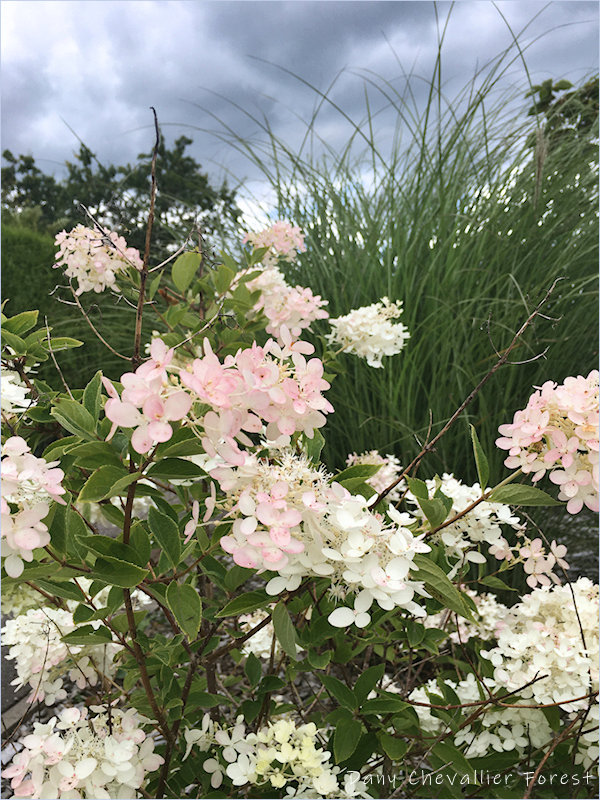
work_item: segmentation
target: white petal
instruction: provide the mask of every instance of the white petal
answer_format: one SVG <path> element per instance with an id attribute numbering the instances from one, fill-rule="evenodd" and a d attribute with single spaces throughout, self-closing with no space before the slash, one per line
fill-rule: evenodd
<path id="1" fill-rule="evenodd" d="M 279 594 L 286 589 L 287 579 L 283 577 L 280 576 L 273 578 L 268 582 L 266 586 L 266 590 L 267 594 L 271 595 L 275 595 Z"/>
<path id="2" fill-rule="evenodd" d="M 339 628 L 347 627 L 353 624 L 355 620 L 355 615 L 351 608 L 345 607 L 338 607 L 329 615 L 328 620 L 331 625 L 335 627 L 341 627 Z"/>
<path id="3" fill-rule="evenodd" d="M 373 597 L 371 593 L 367 590 L 361 590 L 356 597 L 354 603 L 354 608 L 357 613 L 362 613 L 367 611 L 371 606 L 373 601 Z"/>

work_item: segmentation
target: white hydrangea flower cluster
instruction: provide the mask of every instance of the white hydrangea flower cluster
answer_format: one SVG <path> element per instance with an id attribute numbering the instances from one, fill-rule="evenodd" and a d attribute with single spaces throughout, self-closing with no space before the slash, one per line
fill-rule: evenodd
<path id="1" fill-rule="evenodd" d="M 500 752 L 515 750 L 520 753 L 524 753 L 531 747 L 536 748 L 545 746 L 553 739 L 553 733 L 541 709 L 521 708 L 505 708 L 489 706 L 484 713 L 471 724 L 458 731 L 454 737 L 454 745 L 461 749 L 466 758 L 483 757 L 491 751 Z M 457 683 L 449 679 L 443 682 L 453 689 L 461 703 L 474 703 L 488 697 L 487 693 L 479 684 L 474 674 L 469 672 L 467 678 Z M 446 722 L 432 714 L 432 709 L 422 705 L 415 705 L 414 709 L 418 715 L 423 731 L 436 735 L 446 728 Z M 442 696 L 439 683 L 433 678 L 423 686 L 413 690 L 409 696 L 409 700 L 421 703 L 436 703 L 428 695 L 433 694 Z M 484 678 L 485 684 L 492 693 L 499 687 L 492 678 Z M 468 706 L 465 713 L 469 713 L 475 709 Z"/>
<path id="2" fill-rule="evenodd" d="M 320 745 L 320 739 L 324 732 L 318 730 L 314 723 L 297 724 L 294 720 L 283 718 L 260 728 L 256 733 L 247 733 L 242 716 L 238 717 L 235 725 L 229 729 L 223 728 L 205 715 L 200 729 L 189 729 L 184 732 L 188 747 L 185 759 L 196 745 L 201 752 L 214 751 L 204 762 L 203 769 L 211 775 L 211 785 L 217 789 L 222 783 L 226 774 L 235 786 L 270 784 L 275 789 L 286 787 L 287 796 L 301 798 L 340 798 L 340 779 L 343 779 L 343 797 L 368 797 L 365 784 L 361 782 L 359 773 L 353 772 L 342 775 L 339 767 L 331 765 L 329 759 L 331 754 Z"/>
<path id="3" fill-rule="evenodd" d="M 125 239 L 114 232 L 103 233 L 80 224 L 68 233 L 64 230 L 55 236 L 55 243 L 59 250 L 54 268 L 66 267 L 65 272 L 67 277 L 76 279 L 78 283 L 76 295 L 91 291 L 99 293 L 107 288 L 117 290 L 116 277 L 132 266 L 141 271 L 143 264 L 138 250 L 127 246 Z"/>
<path id="4" fill-rule="evenodd" d="M 482 542 L 490 546 L 497 546 L 503 542 L 501 525 L 508 525 L 517 531 L 523 527 L 520 520 L 506 504 L 483 501 L 462 517 L 435 534 L 434 539 L 442 542 L 449 557 L 476 563 L 485 563 L 485 556 L 477 549 Z M 478 482 L 469 487 L 449 473 L 444 473 L 441 478 L 430 479 L 426 480 L 429 496 L 433 497 L 438 487 L 446 497 L 452 500 L 452 507 L 448 516 L 453 516 L 463 511 L 481 496 L 481 489 Z M 425 516 L 418 505 L 416 497 L 409 491 L 405 498 L 415 506 L 414 515 L 425 522 Z"/>
<path id="5" fill-rule="evenodd" d="M 332 583 L 332 595 L 340 600 L 355 594 L 353 609 L 346 606 L 335 609 L 329 616 L 330 624 L 339 627 L 365 627 L 370 621 L 369 609 L 374 602 L 387 611 L 399 606 L 422 616 L 425 612 L 412 600 L 416 590 L 420 592 L 421 584 L 408 579 L 415 554 L 429 551 L 430 547 L 405 526 L 415 521 L 408 515 L 398 513 L 391 505 L 387 513 L 389 520 L 370 511 L 366 499 L 359 495 L 353 496 L 321 469 L 316 470 L 305 456 L 284 451 L 277 460 L 267 461 L 250 454 L 241 467 L 218 467 L 210 472 L 228 494 L 225 506 L 229 517 L 234 519 L 231 534 L 220 539 L 223 549 L 234 554 L 236 563 L 253 568 L 276 571 L 280 574 L 267 583 L 267 592 L 272 595 L 296 589 L 305 576 L 329 577 Z"/>
<path id="6" fill-rule="evenodd" d="M 328 312 L 322 307 L 329 303 L 318 295 L 313 295 L 311 288 L 297 286 L 293 287 L 288 284 L 283 275 L 277 267 L 268 267 L 258 276 L 249 281 L 246 285 L 250 292 L 260 291 L 260 295 L 253 308 L 253 312 L 262 312 L 268 320 L 266 332 L 275 337 L 279 343 L 283 343 L 284 335 L 282 330 L 284 326 L 288 329 L 292 336 L 296 338 L 302 335 L 303 330 L 308 329 L 314 320 L 329 318 Z"/>
<path id="7" fill-rule="evenodd" d="M 5 557 L 4 566 L 7 574 L 11 577 L 18 577 L 24 570 L 24 561 L 32 562 L 34 549 L 48 545 L 50 538 L 47 527 L 42 521 L 50 511 L 49 502 L 53 500 L 65 504 L 60 497 L 65 491 L 61 484 L 64 474 L 62 470 L 55 467 L 59 462 L 48 462 L 33 455 L 27 443 L 22 437 L 12 436 L 7 439 L 2 447 L 2 483 L 1 488 L 2 556 Z"/>
<path id="8" fill-rule="evenodd" d="M 3 366 L 0 373 L 0 407 L 2 412 L 6 415 L 10 416 L 21 412 L 29 408 L 33 402 L 30 396 L 30 390 L 20 377 L 16 371 Z"/>
<path id="9" fill-rule="evenodd" d="M 408 329 L 400 322 L 392 322 L 403 313 L 401 301 L 392 303 L 386 296 L 379 302 L 356 309 L 343 316 L 330 320 L 332 331 L 327 336 L 328 342 L 339 346 L 345 351 L 366 359 L 368 365 L 377 368 L 383 368 L 382 357 L 395 355 L 401 351 L 410 337 Z"/>
<path id="10" fill-rule="evenodd" d="M 67 693 L 63 687 L 63 681 L 66 677 L 75 682 L 80 689 L 97 683 L 100 676 L 112 677 L 115 671 L 114 657 L 122 646 L 116 643 L 81 645 L 72 645 L 62 642 L 60 638 L 76 629 L 71 610 L 48 607 L 31 609 L 13 619 L 7 620 L 2 629 L 3 644 L 10 648 L 6 659 L 15 661 L 17 676 L 11 684 L 19 688 L 29 685 L 31 692 L 28 698 L 29 703 L 42 700 L 49 706 L 67 698 Z M 102 623 L 93 620 L 90 625 L 97 627 Z"/>
<path id="11" fill-rule="evenodd" d="M 569 702 L 598 690 L 598 660 L 599 638 L 598 633 L 599 599 L 598 585 L 587 578 L 581 577 L 570 585 L 537 588 L 523 598 L 497 626 L 497 646 L 489 651 L 482 651 L 481 655 L 489 659 L 495 668 L 494 677 L 497 685 L 512 691 L 527 687 L 518 693 L 524 698 L 531 698 L 537 703 L 559 703 L 563 709 L 576 711 L 587 706 L 587 699 Z"/>
<path id="12" fill-rule="evenodd" d="M 397 480 L 403 469 L 397 457 L 389 454 L 383 456 L 376 450 L 372 450 L 358 455 L 355 453 L 349 454 L 346 460 L 346 465 L 349 467 L 359 465 L 372 465 L 380 467 L 378 471 L 372 476 L 366 479 L 365 482 L 372 487 L 377 494 L 381 493 L 389 486 Z M 386 497 L 387 502 L 393 503 L 398 501 L 406 487 L 405 481 L 403 479 Z"/>
<path id="13" fill-rule="evenodd" d="M 468 588 L 463 590 L 474 602 L 476 609 L 473 613 L 474 622 L 470 622 L 463 617 L 459 617 L 449 610 L 445 609 L 436 614 L 426 617 L 423 622 L 426 628 L 435 628 L 449 631 L 449 639 L 456 643 L 464 643 L 473 637 L 486 641 L 496 638 L 496 630 L 499 624 L 509 612 L 508 607 L 498 601 L 495 595 L 488 593 L 480 593 Z"/>
<path id="14" fill-rule="evenodd" d="M 2 776 L 10 779 L 15 798 L 87 798 L 91 800 L 107 800 L 111 798 L 138 798 L 137 790 L 143 787 L 148 773 L 157 770 L 165 760 L 154 752 L 154 741 L 140 727 L 144 721 L 133 708 L 125 712 L 113 707 L 108 714 L 105 706 L 91 706 L 94 717 L 87 717 L 87 709 L 67 708 L 47 723 L 34 723 L 34 731 L 22 740 L 23 749 L 15 755 L 10 766 L 2 771 Z"/>
<path id="15" fill-rule="evenodd" d="M 252 636 L 244 642 L 241 649 L 241 653 L 245 656 L 249 656 L 252 652 L 256 657 L 268 660 L 270 657 L 275 635 L 273 624 L 269 622 Z M 260 610 L 249 614 L 240 615 L 239 620 L 240 630 L 247 633 L 262 622 L 269 615 L 265 612 Z M 275 637 L 275 644 L 274 653 L 276 657 L 280 651 L 279 643 Z"/>

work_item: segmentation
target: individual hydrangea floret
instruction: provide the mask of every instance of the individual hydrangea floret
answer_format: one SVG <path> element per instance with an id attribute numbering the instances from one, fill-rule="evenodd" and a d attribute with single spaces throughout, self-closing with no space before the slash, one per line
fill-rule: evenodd
<path id="1" fill-rule="evenodd" d="M 268 247 L 269 249 L 262 259 L 262 264 L 266 267 L 273 267 L 277 265 L 279 259 L 289 262 L 293 261 L 298 253 L 305 252 L 306 248 L 303 235 L 299 227 L 292 225 L 289 221 L 279 220 L 269 227 L 256 233 L 252 232 L 246 233 L 243 239 L 243 243 L 250 243 L 254 249 Z"/>
<path id="2" fill-rule="evenodd" d="M 389 454 L 383 456 L 376 449 L 358 455 L 354 453 L 347 456 L 346 466 L 368 465 L 379 466 L 378 471 L 373 475 L 365 479 L 365 483 L 371 486 L 378 495 L 394 483 L 402 472 L 402 467 L 397 457 Z M 397 502 L 406 488 L 405 482 L 401 481 L 394 489 L 387 494 L 386 499 L 389 503 Z"/>
<path id="3" fill-rule="evenodd" d="M 114 232 L 102 232 L 88 228 L 80 224 L 68 233 L 64 230 L 56 236 L 55 243 L 59 250 L 54 268 L 64 267 L 66 276 L 77 280 L 78 286 L 75 293 L 79 295 L 85 292 L 92 291 L 99 293 L 107 288 L 117 290 L 116 277 L 131 267 L 141 271 L 143 264 L 138 250 L 127 246 L 125 239 Z"/>
<path id="4" fill-rule="evenodd" d="M 511 469 L 520 469 L 526 474 L 531 474 L 534 484 L 548 472 L 551 481 L 560 487 L 558 498 L 567 502 L 567 511 L 572 514 L 580 512 L 584 505 L 593 511 L 599 511 L 598 436 L 599 412 L 599 370 L 594 370 L 587 376 L 568 377 L 561 386 L 548 380 L 531 396 L 525 409 L 516 412 L 512 423 L 501 425 L 498 431 L 503 435 L 495 441 L 498 447 L 510 451 L 504 464 Z"/>
<path id="5" fill-rule="evenodd" d="M 581 576 L 575 583 L 563 586 L 543 586 L 535 589 L 514 606 L 496 628 L 497 646 L 488 651 L 482 651 L 481 655 L 490 660 L 493 666 L 496 684 L 511 691 L 523 688 L 519 693 L 522 698 L 533 698 L 534 702 L 544 704 L 559 703 L 565 710 L 578 710 L 587 706 L 587 699 L 573 700 L 598 691 L 598 618 L 599 614 L 598 585 Z"/>
<path id="6" fill-rule="evenodd" d="M 412 598 L 421 585 L 408 577 L 415 554 L 431 550 L 421 537 L 414 537 L 408 527 L 415 519 L 390 507 L 386 518 L 369 510 L 367 500 L 359 495 L 354 496 L 324 472 L 313 467 L 305 456 L 283 451 L 276 459 L 259 459 L 252 455 L 240 467 L 222 466 L 210 471 L 227 495 L 224 507 L 233 524 L 231 533 L 221 538 L 221 546 L 232 555 L 238 565 L 259 570 L 273 570 L 279 574 L 267 584 L 267 592 L 273 595 L 296 589 L 305 576 L 327 577 L 331 582 L 331 596 L 344 600 L 348 594 L 354 597 L 352 608 L 347 606 L 337 608 L 329 617 L 330 623 L 341 628 L 353 624 L 362 628 L 370 622 L 369 610 L 374 601 L 387 611 L 399 606 L 418 614 L 424 613 Z"/>
<path id="7" fill-rule="evenodd" d="M 89 706 L 94 716 L 88 716 L 88 709 L 66 708 L 45 724 L 34 722 L 33 732 L 21 740 L 22 749 L 15 755 L 10 766 L 2 771 L 2 776 L 9 779 L 16 798 L 86 798 L 90 800 L 103 800 L 113 798 L 138 798 L 149 773 L 155 771 L 164 763 L 164 759 L 154 752 L 154 742 L 141 727 L 143 720 L 133 708 L 125 712 L 117 708 L 111 708 L 108 714 L 105 706 Z"/>
<path id="8" fill-rule="evenodd" d="M 411 334 L 402 322 L 392 322 L 403 313 L 401 301 L 392 303 L 386 296 L 379 302 L 356 309 L 343 316 L 329 320 L 332 330 L 327 337 L 330 344 L 338 346 L 343 351 L 354 354 L 366 360 L 370 367 L 383 368 L 382 357 L 395 355 L 402 351 Z"/>

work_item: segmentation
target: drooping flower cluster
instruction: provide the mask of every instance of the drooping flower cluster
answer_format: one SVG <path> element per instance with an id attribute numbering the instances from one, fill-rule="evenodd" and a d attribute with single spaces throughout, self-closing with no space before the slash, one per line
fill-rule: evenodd
<path id="1" fill-rule="evenodd" d="M 355 452 L 347 456 L 346 463 L 348 467 L 359 465 L 372 465 L 380 467 L 378 471 L 370 477 L 365 479 L 365 483 L 371 486 L 378 495 L 396 481 L 402 471 L 402 467 L 397 457 L 389 454 L 383 457 L 377 450 L 373 450 L 357 455 Z M 387 502 L 395 502 L 399 500 L 405 488 L 405 484 L 402 480 L 386 497 Z"/>
<path id="2" fill-rule="evenodd" d="M 91 800 L 103 800 L 111 798 L 138 798 L 137 790 L 143 787 L 148 773 L 157 770 L 165 760 L 154 752 L 154 741 L 141 729 L 142 719 L 133 708 L 125 712 L 117 708 L 108 709 L 104 706 L 90 706 L 94 716 L 87 717 L 87 709 L 67 708 L 47 723 L 34 722 L 34 731 L 22 739 L 23 749 L 15 755 L 10 766 L 2 771 L 2 776 L 10 779 L 15 798 L 87 798 Z"/>
<path id="3" fill-rule="evenodd" d="M 173 357 L 173 349 L 168 349 L 162 340 L 154 339 L 151 346 L 151 358 L 134 371 L 122 375 L 120 381 L 124 388 L 120 398 L 114 385 L 106 378 L 101 379 L 110 397 L 105 406 L 105 414 L 113 424 L 108 439 L 112 437 L 118 426 L 135 429 L 131 438 L 132 447 L 140 454 L 148 452 L 155 444 L 168 441 L 174 432 L 170 423 L 186 417 L 192 405 L 192 398 L 173 380 L 169 380 L 166 369 Z"/>
<path id="4" fill-rule="evenodd" d="M 472 638 L 476 638 L 486 641 L 495 638 L 498 625 L 504 618 L 509 610 L 504 604 L 498 602 L 496 596 L 490 593 L 478 593 L 471 589 L 467 588 L 462 590 L 474 601 L 476 608 L 473 612 L 473 622 L 458 616 L 449 609 L 445 609 L 434 615 L 429 615 L 424 621 L 424 627 L 442 629 L 448 631 L 450 640 L 458 644 L 463 643 Z"/>
<path id="5" fill-rule="evenodd" d="M 534 748 L 543 747 L 552 741 L 553 734 L 549 724 L 541 709 L 490 706 L 475 721 L 459 730 L 454 737 L 454 745 L 461 749 L 467 758 L 483 757 L 491 751 L 502 752 L 514 750 L 521 754 L 527 752 L 530 747 Z M 473 673 L 469 673 L 466 679 L 456 682 L 448 679 L 443 682 L 453 690 L 461 703 L 473 703 L 489 698 L 489 692 L 496 693 L 499 686 L 490 678 L 483 678 L 487 690 L 481 687 Z M 433 678 L 423 686 L 413 690 L 408 699 L 416 703 L 433 704 L 440 703 L 442 692 L 437 681 Z M 423 731 L 435 735 L 446 729 L 446 722 L 432 714 L 432 709 L 425 705 L 415 705 L 414 709 L 418 716 Z M 507 702 L 511 704 L 516 702 L 510 697 Z M 465 710 L 469 713 L 475 708 L 469 707 Z"/>
<path id="6" fill-rule="evenodd" d="M 286 221 L 279 220 L 269 227 L 257 233 L 250 232 L 246 233 L 243 239 L 243 243 L 249 243 L 256 249 L 266 247 L 270 248 L 261 260 L 265 267 L 272 267 L 277 265 L 279 258 L 291 263 L 298 253 L 305 252 L 306 248 L 303 235 L 300 228 Z"/>
<path id="7" fill-rule="evenodd" d="M 520 520 L 506 504 L 483 501 L 463 516 L 440 530 L 435 536 L 444 546 L 449 557 L 476 563 L 485 563 L 485 556 L 479 552 L 479 545 L 483 543 L 496 547 L 502 540 L 502 525 L 508 525 L 516 530 L 521 528 Z M 469 486 L 456 479 L 452 474 L 444 473 L 441 478 L 426 480 L 430 498 L 434 496 L 438 487 L 444 495 L 453 502 L 448 515 L 448 519 L 462 512 L 481 496 L 481 489 L 478 483 Z M 425 516 L 419 507 L 416 499 L 412 493 L 408 492 L 405 498 L 415 506 L 414 515 L 425 521 Z"/>
<path id="8" fill-rule="evenodd" d="M 30 396 L 30 390 L 16 371 L 3 366 L 1 367 L 0 384 L 0 406 L 3 413 L 9 415 L 20 413 L 30 407 L 33 401 Z"/>
<path id="9" fill-rule="evenodd" d="M 332 595 L 339 599 L 355 594 L 354 609 L 345 606 L 337 608 L 328 616 L 332 625 L 344 627 L 354 624 L 362 628 L 370 622 L 368 611 L 374 601 L 387 611 L 397 606 L 421 614 L 412 597 L 420 585 L 408 579 L 416 552 L 427 552 L 431 548 L 405 526 L 415 520 L 389 507 L 389 520 L 368 510 L 366 499 L 359 495 L 353 496 L 339 484 L 329 482 L 327 473 L 312 467 L 306 457 L 283 451 L 277 459 L 270 461 L 250 455 L 241 467 L 218 467 L 210 472 L 228 496 L 224 506 L 234 521 L 231 533 L 220 540 L 222 546 L 240 566 L 277 571 L 280 575 L 267 583 L 267 591 L 272 594 L 297 588 L 305 576 L 329 577 L 332 583 Z"/>
<path id="10" fill-rule="evenodd" d="M 14 661 L 17 676 L 11 683 L 18 688 L 29 685 L 30 689 L 29 702 L 44 700 L 46 706 L 67 698 L 67 693 L 63 687 L 63 680 L 66 676 L 81 688 L 95 685 L 101 675 L 111 677 L 116 669 L 113 659 L 122 646 L 115 643 L 83 645 L 71 645 L 61 641 L 62 637 L 76 629 L 71 611 L 52 607 L 33 608 L 6 622 L 2 629 L 3 644 L 10 647 L 7 658 Z M 92 621 L 92 626 L 99 627 L 100 621 Z"/>
<path id="11" fill-rule="evenodd" d="M 499 431 L 502 435 L 496 442 L 497 446 L 510 452 L 504 464 L 511 469 L 521 468 L 525 474 L 532 474 L 532 481 L 537 483 L 548 471 L 550 480 L 560 487 L 559 499 L 567 502 L 567 511 L 572 514 L 580 512 L 584 505 L 594 511 L 599 511 L 598 457 L 599 373 L 595 369 L 586 376 L 569 377 L 560 385 L 548 380 L 531 396 L 525 409 L 516 412 L 512 423 L 501 425 Z"/>
<path id="12" fill-rule="evenodd" d="M 247 456 L 240 449 L 238 443 L 252 447 L 253 443 L 246 433 L 263 433 L 263 423 L 266 423 L 266 437 L 271 440 L 301 432 L 312 439 L 315 429 L 325 425 L 325 415 L 334 410 L 321 393 L 329 388 L 329 383 L 323 379 L 323 363 L 317 358 L 306 360 L 303 354 L 313 353 L 312 345 L 299 341 L 302 353 L 292 345 L 281 347 L 270 339 L 262 348 L 256 344 L 231 356 L 227 356 L 222 364 L 211 349 L 207 339 L 204 343 L 204 357 L 196 359 L 180 375 L 182 381 L 200 401 L 213 407 L 204 416 L 201 422 L 204 431 L 203 446 L 209 456 L 214 457 L 218 454 L 226 463 L 242 466 Z"/>
<path id="13" fill-rule="evenodd" d="M 13 436 L 6 440 L 2 448 L 2 460 L 1 465 L 2 475 L 1 498 L 2 526 L 2 554 L 5 558 L 4 565 L 7 574 L 12 577 L 17 577 L 22 573 L 24 566 L 23 561 L 31 562 L 33 558 L 32 551 L 49 543 L 50 539 L 47 527 L 42 521 L 48 514 L 50 501 L 64 502 L 60 497 L 65 491 L 61 484 L 64 474 L 62 470 L 56 468 L 57 462 L 47 462 L 43 459 L 34 456 L 23 437 Z"/>
<path id="14" fill-rule="evenodd" d="M 242 716 L 238 717 L 235 725 L 229 729 L 223 728 L 205 715 L 200 729 L 186 729 L 185 736 L 188 747 L 185 759 L 195 745 L 202 753 L 210 751 L 210 757 L 203 762 L 203 770 L 211 775 L 211 784 L 215 789 L 222 785 L 225 774 L 235 786 L 254 785 L 280 789 L 286 786 L 286 796 L 326 798 L 345 797 L 368 797 L 365 786 L 357 772 L 342 773 L 340 768 L 330 763 L 330 753 L 323 748 L 320 740 L 324 732 L 318 730 L 314 723 L 297 724 L 294 720 L 285 718 L 262 727 L 255 733 L 247 733 Z"/>
<path id="15" fill-rule="evenodd" d="M 114 232 L 102 233 L 79 224 L 69 233 L 63 230 L 56 236 L 55 243 L 59 250 L 54 268 L 66 267 L 65 274 L 70 278 L 74 278 L 78 281 L 77 295 L 90 291 L 99 293 L 107 289 L 118 289 L 116 282 L 117 276 L 131 266 L 141 271 L 143 264 L 138 250 L 127 246 L 125 239 Z"/>
<path id="16" fill-rule="evenodd" d="M 393 303 L 385 296 L 380 302 L 356 309 L 343 316 L 330 320 L 332 331 L 327 336 L 329 343 L 339 346 L 345 351 L 366 359 L 368 365 L 377 368 L 383 367 L 382 356 L 393 356 L 401 351 L 411 334 L 402 322 L 392 322 L 402 314 L 402 302 Z"/>
<path id="17" fill-rule="evenodd" d="M 283 343 L 282 330 L 283 325 L 288 329 L 293 337 L 299 337 L 304 329 L 309 329 L 312 322 L 316 320 L 329 318 L 328 312 L 323 308 L 329 302 L 312 293 L 311 289 L 299 286 L 292 287 L 286 281 L 283 275 L 277 267 L 268 267 L 257 277 L 247 282 L 246 286 L 250 292 L 260 291 L 260 296 L 253 308 L 253 312 L 262 312 L 268 320 L 266 332 L 276 338 L 278 342 Z"/>
<path id="18" fill-rule="evenodd" d="M 497 626 L 497 646 L 480 654 L 489 659 L 495 668 L 494 677 L 496 684 L 511 691 L 523 688 L 519 696 L 532 699 L 537 703 L 559 703 L 565 710 L 576 710 L 586 707 L 587 700 L 570 701 L 598 690 L 598 618 L 599 612 L 598 585 L 584 577 L 569 585 L 537 588 L 521 600 Z"/>

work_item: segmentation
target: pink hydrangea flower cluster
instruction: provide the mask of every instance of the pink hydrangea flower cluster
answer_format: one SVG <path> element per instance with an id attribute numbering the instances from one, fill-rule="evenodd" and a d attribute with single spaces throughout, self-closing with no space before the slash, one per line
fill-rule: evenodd
<path id="1" fill-rule="evenodd" d="M 354 596 L 354 607 L 338 607 L 330 616 L 331 625 L 343 627 L 353 624 L 362 628 L 370 622 L 369 609 L 374 602 L 387 611 L 397 606 L 424 614 L 412 598 L 421 586 L 408 577 L 416 553 L 429 551 L 430 547 L 405 526 L 415 521 L 408 515 L 402 515 L 390 506 L 387 520 L 382 515 L 369 512 L 366 498 L 352 495 L 339 484 L 331 483 L 327 474 L 314 468 L 304 456 L 284 451 L 275 459 L 262 459 L 250 454 L 243 465 L 215 467 L 210 473 L 227 493 L 224 509 L 233 521 L 231 533 L 220 540 L 222 546 L 240 566 L 280 573 L 267 584 L 267 593 L 273 594 L 298 588 L 304 576 L 328 577 L 332 583 L 332 596 L 343 601 L 348 594 Z"/>
<path id="2" fill-rule="evenodd" d="M 208 340 L 204 341 L 204 356 L 193 361 L 180 375 L 181 381 L 198 399 L 212 407 L 203 417 L 202 424 L 204 429 L 203 446 L 210 457 L 220 456 L 227 464 L 242 466 L 247 456 L 240 448 L 240 444 L 250 447 L 255 446 L 247 433 L 262 433 L 266 422 L 266 438 L 272 440 L 302 432 L 312 439 L 315 429 L 325 425 L 325 415 L 334 409 L 322 394 L 330 385 L 323 378 L 323 363 L 317 358 L 307 359 L 303 356 L 312 353 L 313 346 L 304 342 L 290 343 L 282 347 L 271 339 L 262 347 L 255 344 L 228 357 L 221 363 L 210 347 Z"/>
<path id="3" fill-rule="evenodd" d="M 34 549 L 48 545 L 50 538 L 47 527 L 42 521 L 48 514 L 50 501 L 64 502 L 60 497 L 65 491 L 61 484 L 64 477 L 63 471 L 55 466 L 59 462 L 48 462 L 33 455 L 26 441 L 22 437 L 14 436 L 6 440 L 2 448 L 2 482 L 1 491 L 2 535 L 2 554 L 5 558 L 4 567 L 9 577 L 18 577 L 24 570 L 24 561 L 32 562 Z"/>
<path id="4" fill-rule="evenodd" d="M 65 274 L 70 278 L 74 278 L 78 281 L 77 295 L 90 291 L 100 293 L 107 288 L 117 289 L 116 276 L 132 266 L 138 270 L 142 269 L 143 264 L 138 250 L 127 246 L 125 239 L 114 232 L 103 233 L 80 224 L 68 233 L 64 230 L 55 236 L 55 243 L 59 250 L 54 268 L 66 267 Z"/>
<path id="5" fill-rule="evenodd" d="M 266 331 L 281 342 L 282 326 L 286 327 L 295 338 L 299 337 L 304 329 L 309 329 L 313 321 L 328 318 L 328 312 L 323 308 L 329 302 L 312 293 L 311 289 L 299 286 L 293 287 L 289 285 L 277 267 L 269 267 L 258 276 L 247 283 L 247 288 L 252 292 L 259 290 L 261 294 L 253 309 L 254 312 L 262 312 L 268 320 Z"/>
<path id="6" fill-rule="evenodd" d="M 155 444 L 168 441 L 174 432 L 170 423 L 184 419 L 189 413 L 192 403 L 192 398 L 168 377 L 167 368 L 173 357 L 173 349 L 168 349 L 162 340 L 154 339 L 151 345 L 151 358 L 135 371 L 123 374 L 120 381 L 124 388 L 120 397 L 112 382 L 103 376 L 103 383 L 109 395 L 109 399 L 105 406 L 105 414 L 113 424 L 108 439 L 112 437 L 118 426 L 135 429 L 131 440 L 133 448 L 140 454 L 147 453 Z"/>
<path id="7" fill-rule="evenodd" d="M 289 262 L 293 261 L 297 253 L 306 251 L 303 235 L 299 227 L 293 225 L 287 221 L 279 220 L 269 227 L 257 233 L 250 232 L 246 233 L 243 239 L 243 243 L 250 243 L 255 249 L 266 247 L 270 248 L 263 258 L 262 263 L 267 267 L 276 266 L 279 258 Z"/>
<path id="8" fill-rule="evenodd" d="M 90 706 L 93 716 L 89 717 L 87 708 L 66 708 L 46 723 L 35 722 L 33 732 L 21 740 L 23 748 L 14 757 L 11 764 L 2 771 L 2 776 L 9 779 L 16 798 L 85 798 L 97 800 L 113 798 L 136 798 L 140 796 L 137 791 L 143 787 L 148 773 L 157 770 L 165 760 L 154 752 L 154 741 L 140 728 L 142 721 L 133 708 L 125 712 L 113 707 L 109 715 L 104 706 Z"/>
<path id="9" fill-rule="evenodd" d="M 548 471 L 550 480 L 560 487 L 559 499 L 567 502 L 567 511 L 572 514 L 580 512 L 584 505 L 594 511 L 599 511 L 598 436 L 599 406 L 599 373 L 595 369 L 586 376 L 568 377 L 561 386 L 549 380 L 531 396 L 525 409 L 516 412 L 512 423 L 501 425 L 498 430 L 502 435 L 496 442 L 498 447 L 510 451 L 504 465 L 512 469 L 520 468 L 526 474 L 532 474 L 532 481 L 537 483 Z"/>

